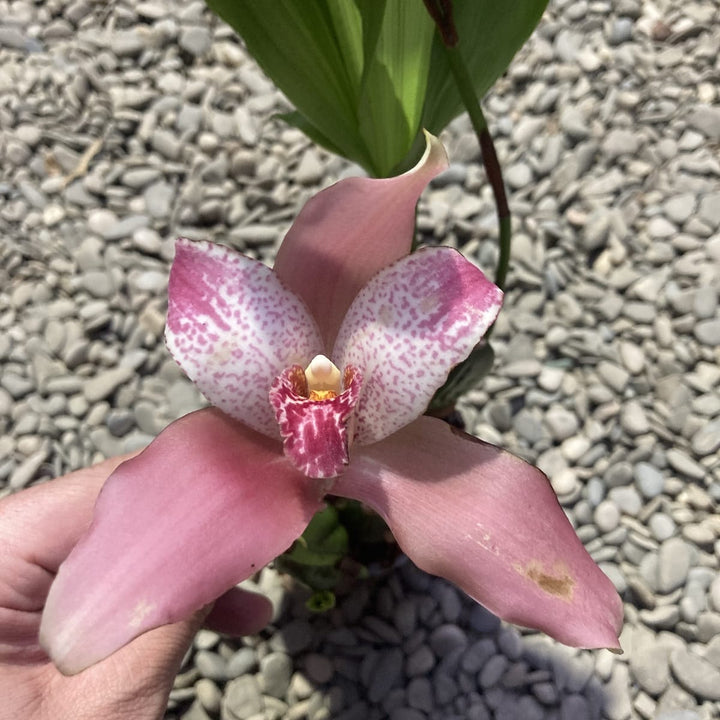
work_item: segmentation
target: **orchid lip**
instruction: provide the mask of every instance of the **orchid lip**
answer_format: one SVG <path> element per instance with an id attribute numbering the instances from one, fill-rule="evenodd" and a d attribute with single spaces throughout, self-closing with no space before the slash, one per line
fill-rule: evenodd
<path id="1" fill-rule="evenodd" d="M 319 479 L 335 477 L 343 472 L 349 461 L 349 449 L 354 439 L 354 426 L 353 417 L 362 387 L 362 376 L 359 370 L 350 365 L 345 367 L 341 382 L 339 369 L 324 356 L 316 356 L 305 371 L 300 365 L 294 365 L 284 370 L 274 381 L 269 392 L 269 401 L 274 411 L 282 439 L 285 454 L 296 468 L 308 477 Z"/>

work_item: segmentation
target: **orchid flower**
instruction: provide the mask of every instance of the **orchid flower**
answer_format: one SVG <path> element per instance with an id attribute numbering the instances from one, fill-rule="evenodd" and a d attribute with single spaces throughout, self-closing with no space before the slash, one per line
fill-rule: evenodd
<path id="1" fill-rule="evenodd" d="M 471 263 L 451 248 L 429 248 L 410 255 L 416 201 L 429 180 L 447 166 L 440 142 L 430 137 L 425 155 L 413 170 L 391 179 L 349 178 L 318 194 L 305 206 L 282 243 L 273 269 L 222 246 L 179 239 L 170 277 L 166 340 L 172 355 L 215 407 L 194 412 L 169 425 L 140 455 L 122 464 L 109 478 L 99 496 L 92 525 L 61 567 L 49 593 L 40 631 L 42 644 L 62 672 L 77 673 L 149 629 L 187 617 L 260 569 L 290 546 L 330 494 L 356 499 L 374 508 L 387 522 L 402 549 L 420 568 L 448 579 L 502 618 L 546 632 L 565 643 L 576 646 L 617 648 L 622 609 L 618 594 L 581 545 L 545 477 L 528 463 L 421 413 L 451 368 L 468 354 L 494 320 L 501 303 L 501 292 Z"/>

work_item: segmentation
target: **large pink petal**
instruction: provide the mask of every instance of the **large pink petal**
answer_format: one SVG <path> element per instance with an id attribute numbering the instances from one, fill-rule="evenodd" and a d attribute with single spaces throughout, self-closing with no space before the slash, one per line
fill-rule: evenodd
<path id="1" fill-rule="evenodd" d="M 356 443 L 367 444 L 381 440 L 421 415 L 438 387 L 442 385 L 452 367 L 465 358 L 482 337 L 497 315 L 502 304 L 502 292 L 471 263 L 455 250 L 448 248 L 429 248 L 403 258 L 374 276 L 355 298 L 339 331 L 332 359 L 341 367 L 351 364 L 363 371 L 363 389 L 357 412 Z"/>
<path id="2" fill-rule="evenodd" d="M 149 629 L 186 618 L 282 553 L 302 532 L 313 515 L 322 505 L 319 485 L 297 472 L 282 455 L 280 445 L 213 409 L 189 414 L 167 427 L 143 453 L 120 466 L 107 481 L 98 498 L 93 523 L 61 567 L 49 593 L 40 630 L 41 643 L 58 667 L 67 674 L 75 673 L 100 660 Z"/>
<path id="3" fill-rule="evenodd" d="M 305 205 L 281 244 L 274 267 L 279 277 L 306 302 L 321 330 L 326 352 L 330 349 L 343 318 L 357 292 L 381 269 L 410 252 L 415 226 L 415 209 L 418 198 L 429 181 L 447 167 L 447 157 L 439 140 L 427 134 L 428 144 L 424 156 L 414 168 L 398 177 L 385 179 L 351 178 L 343 180 L 317 194 Z"/>
<path id="4" fill-rule="evenodd" d="M 270 437 L 278 438 L 277 424 L 268 400 L 268 392 L 274 378 L 285 368 L 296 363 L 304 366 L 322 349 L 319 332 L 302 301 L 283 285 L 268 267 L 224 246 L 178 239 L 169 281 L 169 305 L 165 337 L 168 348 L 177 362 L 210 401 L 226 413 Z"/>
<path id="5" fill-rule="evenodd" d="M 376 509 L 385 518 L 402 548 L 417 565 L 429 572 L 447 578 L 499 616 L 514 623 L 539 629 L 572 646 L 619 648 L 618 637 L 622 619 L 622 604 L 612 584 L 588 555 L 558 503 L 548 481 L 540 471 L 508 453 L 450 428 L 440 420 L 424 417 L 382 442 L 355 449 L 350 466 L 336 481 L 332 493 L 358 499 Z"/>

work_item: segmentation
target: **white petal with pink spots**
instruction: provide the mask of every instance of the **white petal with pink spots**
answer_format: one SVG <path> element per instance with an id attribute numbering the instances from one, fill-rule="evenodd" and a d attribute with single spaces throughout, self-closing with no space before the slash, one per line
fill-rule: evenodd
<path id="1" fill-rule="evenodd" d="M 366 444 L 381 440 L 412 421 L 424 412 L 435 391 L 442 385 L 450 369 L 466 357 L 481 338 L 497 316 L 502 302 L 502 292 L 458 252 L 449 248 L 430 248 L 405 257 L 381 271 L 358 293 L 340 328 L 332 358 L 339 368 L 354 364 L 363 371 L 364 383 L 356 414 L 357 419 L 356 442 Z"/>
<path id="2" fill-rule="evenodd" d="M 270 437 L 279 438 L 278 425 L 268 399 L 269 387 L 282 369 L 298 364 L 304 366 L 323 349 L 319 331 L 303 302 L 282 284 L 273 271 L 261 263 L 220 245 L 179 239 L 176 245 L 176 255 L 170 276 L 166 343 L 174 358 L 209 401 L 229 415 Z"/>

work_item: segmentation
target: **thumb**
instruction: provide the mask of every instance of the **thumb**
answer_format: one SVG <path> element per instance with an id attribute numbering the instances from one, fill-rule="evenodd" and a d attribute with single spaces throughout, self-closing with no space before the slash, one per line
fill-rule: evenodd
<path id="1" fill-rule="evenodd" d="M 143 634 L 115 653 L 119 661 L 129 663 L 129 670 L 137 678 L 137 674 L 144 674 L 150 677 L 154 676 L 155 682 L 168 682 L 168 688 L 178 671 L 195 635 L 214 606 L 212 602 L 185 620 L 158 627 Z M 121 657 L 127 652 L 127 658 Z"/>
<path id="2" fill-rule="evenodd" d="M 71 677 L 57 676 L 57 680 L 65 691 L 54 698 L 54 711 L 52 717 L 72 717 L 80 720 L 101 717 L 105 720 L 119 720 L 130 717 L 134 720 L 158 720 L 164 716 L 170 691 L 175 677 L 198 629 L 211 609 L 209 605 L 180 622 L 155 628 L 139 636 L 104 660 Z"/>

